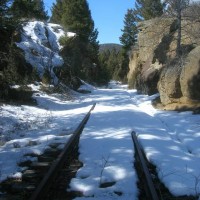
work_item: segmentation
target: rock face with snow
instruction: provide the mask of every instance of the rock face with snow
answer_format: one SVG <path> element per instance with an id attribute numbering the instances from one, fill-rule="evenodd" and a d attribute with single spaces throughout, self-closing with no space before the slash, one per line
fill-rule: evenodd
<path id="1" fill-rule="evenodd" d="M 173 110 L 179 104 L 183 104 L 183 106 L 194 106 L 194 100 L 196 102 L 195 106 L 199 106 L 200 95 L 199 92 L 200 67 L 199 60 L 199 51 L 200 39 L 193 36 L 197 35 L 192 31 L 195 31 L 197 26 L 200 27 L 200 23 L 193 24 L 187 21 L 183 21 L 182 39 L 181 43 L 183 48 L 184 54 L 183 58 L 178 60 L 176 58 L 176 47 L 177 29 L 175 21 L 171 19 L 161 19 L 157 18 L 139 23 L 138 45 L 138 49 L 133 49 L 129 67 L 130 71 L 128 77 L 130 83 L 140 92 L 148 94 L 153 94 L 159 91 L 162 104 L 167 107 L 170 104 L 177 104 L 173 106 Z"/>
<path id="2" fill-rule="evenodd" d="M 38 21 L 35 21 L 31 22 L 26 22 L 23 26 L 22 32 L 21 35 L 21 42 L 16 43 L 18 47 L 22 49 L 24 52 L 26 61 L 36 68 L 40 76 L 42 76 L 46 70 L 49 72 L 53 80 L 56 81 L 56 77 L 54 73 L 54 68 L 62 66 L 64 62 L 62 58 L 59 54 L 60 49 L 62 48 L 59 43 L 59 41 L 60 37 L 65 36 L 72 37 L 76 34 L 72 33 L 65 33 L 63 29 L 60 25 L 50 23 L 46 23 Z"/>

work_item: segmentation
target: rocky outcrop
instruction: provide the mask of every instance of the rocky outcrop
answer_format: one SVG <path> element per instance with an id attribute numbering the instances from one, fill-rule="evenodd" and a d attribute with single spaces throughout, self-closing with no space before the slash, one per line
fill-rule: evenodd
<path id="1" fill-rule="evenodd" d="M 184 65 L 181 72 L 180 77 L 180 85 L 183 96 L 187 98 L 187 99 L 200 100 L 200 46 L 198 46 L 189 53 L 187 57 Z"/>
<path id="2" fill-rule="evenodd" d="M 158 89 L 160 94 L 160 98 L 163 105 L 167 105 L 171 103 L 177 103 L 178 99 L 182 97 L 182 94 L 180 86 L 180 78 L 181 70 L 182 70 L 180 65 L 176 64 L 172 64 L 168 66 L 166 66 L 162 71 L 159 80 L 158 85 Z"/>
<path id="3" fill-rule="evenodd" d="M 128 74 L 127 76 L 128 80 L 128 84 L 130 88 L 134 88 L 136 87 L 135 82 L 136 84 L 136 80 L 138 68 L 139 63 L 138 62 L 139 54 L 137 50 L 135 50 L 131 52 L 130 56 L 129 69 L 130 69 Z"/>
<path id="4" fill-rule="evenodd" d="M 146 21 L 139 23 L 138 27 L 139 31 L 138 38 L 138 49 L 133 49 L 132 54 L 133 55 L 137 54 L 137 59 L 135 59 L 135 56 L 130 57 L 130 62 L 129 66 L 130 70 L 128 80 L 131 80 L 131 87 L 136 87 L 140 92 L 145 93 L 152 94 L 157 92 L 157 84 L 159 77 L 160 72 L 169 55 L 167 55 L 171 43 L 173 39 L 173 35 L 175 30 L 173 20 L 171 19 L 165 19 L 161 20 L 158 18 Z M 135 83 L 129 78 L 136 77 L 138 78 L 134 78 Z M 173 52 L 172 48 L 169 52 Z"/>
<path id="5" fill-rule="evenodd" d="M 162 70 L 158 84 L 158 88 L 160 95 L 160 99 L 162 103 L 166 109 L 195 109 L 200 107 L 200 56 L 199 58 L 200 52 L 200 46 L 198 46 L 191 51 L 190 51 L 188 55 L 182 60 L 176 59 L 171 63 L 165 66 L 166 67 Z"/>
<path id="6" fill-rule="evenodd" d="M 200 39 L 195 32 L 198 25 L 200 28 L 200 23 L 192 23 L 189 21 L 183 21 L 182 26 L 182 40 L 181 42 L 184 56 L 178 59 L 176 57 L 176 46 L 177 30 L 176 21 L 171 18 L 157 18 L 155 19 L 146 21 L 139 23 L 138 45 L 138 49 L 133 49 L 132 53 L 130 57 L 130 62 L 129 66 L 130 70 L 128 75 L 129 85 L 132 88 L 136 88 L 140 93 L 153 94 L 159 91 L 161 102 L 166 108 L 173 104 L 172 109 L 174 109 L 181 104 L 186 107 L 191 105 L 197 107 L 200 99 L 200 61 L 199 57 L 200 53 Z"/>

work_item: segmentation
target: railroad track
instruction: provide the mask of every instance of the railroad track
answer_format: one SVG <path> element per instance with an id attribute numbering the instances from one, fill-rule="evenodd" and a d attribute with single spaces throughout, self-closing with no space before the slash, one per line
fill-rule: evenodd
<path id="1" fill-rule="evenodd" d="M 157 173 L 156 168 L 153 164 L 148 161 L 146 157 L 142 147 L 139 142 L 136 135 L 135 131 L 131 131 L 133 132 L 131 134 L 135 149 L 135 169 L 137 173 L 138 177 L 138 184 L 139 194 L 138 199 L 141 200 L 195 200 L 199 199 L 198 196 L 189 196 L 185 195 L 181 196 L 175 196 L 172 194 L 170 192 L 160 180 Z"/>
<path id="2" fill-rule="evenodd" d="M 144 192 L 143 196 L 144 199 L 153 200 L 157 200 L 161 199 L 158 195 L 153 182 L 152 177 L 146 163 L 146 158 L 145 160 L 144 154 L 141 147 L 139 143 L 135 132 L 133 130 L 131 134 L 135 149 L 135 161 L 137 166 L 136 166 L 138 173 L 138 175 L 140 179 L 141 182 L 142 180 L 142 185 Z"/>
<path id="3" fill-rule="evenodd" d="M 3 186 L 4 190 L 12 193 L 2 198 L 0 194 L 0 200 L 20 200 L 51 200 L 60 200 L 65 199 L 70 200 L 76 197 L 82 196 L 82 194 L 77 192 L 67 192 L 66 190 L 69 185 L 72 178 L 75 177 L 77 171 L 83 164 L 78 160 L 79 152 L 78 153 L 80 135 L 90 116 L 91 111 L 93 110 L 96 104 L 93 105 L 83 120 L 76 129 L 62 151 L 57 149 L 57 144 L 51 144 L 51 150 L 46 152 L 41 156 L 38 157 L 38 162 L 34 163 L 29 163 L 29 167 L 23 174 L 22 178 L 22 182 L 17 181 L 13 183 L 8 182 Z M 137 172 L 139 181 L 138 187 L 140 192 L 138 199 L 143 200 L 195 200 L 195 197 L 173 197 L 168 191 L 160 192 L 161 187 L 163 187 L 162 183 L 159 183 L 159 188 L 157 183 L 154 182 L 159 180 L 155 173 L 156 169 L 151 169 L 155 167 L 150 166 L 139 143 L 135 132 L 133 130 L 131 134 L 134 145 L 135 151 L 135 168 Z"/>
<path id="4" fill-rule="evenodd" d="M 175 196 L 170 193 L 170 192 L 160 180 L 157 173 L 156 168 L 153 164 L 148 161 L 142 148 L 137 138 L 136 134 L 133 130 L 131 134 L 135 149 L 135 167 L 138 177 L 138 184 L 139 194 L 138 199 L 141 200 L 197 200 L 199 196 L 185 196 L 187 195 L 179 196 Z"/>
<path id="5" fill-rule="evenodd" d="M 54 183 L 56 177 L 61 169 L 62 169 L 63 165 L 67 159 L 68 158 L 71 156 L 73 151 L 77 150 L 79 142 L 80 135 L 83 129 L 89 118 L 91 112 L 94 108 L 96 104 L 94 104 L 88 113 L 80 124 L 75 131 L 72 136 L 67 143 L 64 149 L 61 154 L 60 154 L 56 160 L 52 165 L 47 173 L 40 183 L 37 188 L 32 195 L 30 199 L 31 200 L 43 200 L 48 193 L 48 191 Z"/>
<path id="6" fill-rule="evenodd" d="M 24 172 L 22 176 L 22 180 L 7 180 L 1 185 L 1 189 L 8 194 L 2 198 L 0 195 L 0 199 L 24 200 L 26 199 L 33 200 L 62 199 L 66 198 L 66 194 L 68 195 L 67 199 L 71 199 L 75 196 L 80 195 L 78 194 L 67 193 L 66 190 L 67 186 L 70 182 L 71 178 L 75 177 L 76 171 L 83 165 L 78 160 L 78 148 L 80 135 L 82 131 L 90 116 L 91 111 L 93 110 L 96 104 L 93 105 L 87 114 L 79 125 L 73 133 L 62 151 L 58 149 L 56 144 L 52 144 L 52 148 L 46 152 L 41 156 L 38 157 L 38 162 L 30 163 L 26 163 L 25 166 L 29 168 Z M 36 156 L 35 154 L 31 156 Z"/>

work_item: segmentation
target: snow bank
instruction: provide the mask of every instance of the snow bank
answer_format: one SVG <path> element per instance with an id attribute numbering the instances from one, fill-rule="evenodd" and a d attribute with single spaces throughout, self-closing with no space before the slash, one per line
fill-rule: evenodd
<path id="1" fill-rule="evenodd" d="M 20 177 L 23 169 L 16 164 L 28 160 L 33 160 L 33 158 L 25 155 L 30 153 L 41 154 L 49 147 L 48 145 L 52 143 L 59 143 L 61 148 L 70 137 L 73 132 L 85 116 L 91 107 L 91 102 L 85 103 L 77 101 L 66 101 L 58 95 L 60 94 L 48 95 L 39 91 L 33 95 L 39 105 L 38 107 L 22 105 L 21 106 L 5 105 L 0 106 L 0 182 L 4 180 L 8 177 Z M 40 88 L 38 87 L 32 86 L 35 92 Z"/>

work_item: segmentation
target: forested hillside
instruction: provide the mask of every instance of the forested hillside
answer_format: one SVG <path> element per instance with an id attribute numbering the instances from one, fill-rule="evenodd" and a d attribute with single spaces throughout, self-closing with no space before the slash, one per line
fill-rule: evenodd
<path id="1" fill-rule="evenodd" d="M 119 52 L 121 50 L 122 46 L 123 45 L 111 43 L 106 43 L 104 44 L 100 44 L 100 48 L 99 49 L 100 53 L 104 51 L 110 50 L 108 51 L 110 51 L 114 49 L 115 49 Z"/>

